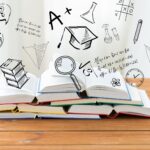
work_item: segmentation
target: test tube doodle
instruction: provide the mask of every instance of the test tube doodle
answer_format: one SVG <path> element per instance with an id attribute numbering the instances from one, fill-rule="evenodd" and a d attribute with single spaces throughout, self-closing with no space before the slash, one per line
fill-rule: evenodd
<path id="1" fill-rule="evenodd" d="M 117 41 L 121 40 L 120 39 L 119 35 L 116 28 L 114 28 L 116 27 L 112 28 L 112 31 L 114 36 Z"/>
<path id="2" fill-rule="evenodd" d="M 141 18 L 138 22 L 135 34 L 133 41 L 135 45 L 137 41 L 138 41 L 141 30 L 143 22 L 143 20 Z"/>

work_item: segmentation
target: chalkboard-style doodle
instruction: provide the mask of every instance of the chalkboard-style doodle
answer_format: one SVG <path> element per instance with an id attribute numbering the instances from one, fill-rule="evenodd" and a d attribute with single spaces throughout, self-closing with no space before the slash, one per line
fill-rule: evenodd
<path id="1" fill-rule="evenodd" d="M 112 42 L 112 37 L 111 37 L 108 29 L 109 25 L 107 24 L 105 24 L 101 27 L 104 28 L 105 32 L 104 42 L 108 44 L 111 44 Z"/>
<path id="2" fill-rule="evenodd" d="M 65 34 L 66 29 L 67 30 L 67 32 L 68 30 L 71 35 L 70 42 L 69 40 L 70 45 L 74 47 L 75 49 L 80 50 L 86 50 L 90 48 L 92 44 L 92 41 L 98 38 L 90 29 L 85 26 L 68 26 L 70 27 L 65 27 L 63 32 L 59 45 L 58 43 L 58 47 L 59 49 L 62 43 L 63 38 Z"/>
<path id="3" fill-rule="evenodd" d="M 78 91 L 81 91 L 81 87 L 77 78 L 76 77 L 73 73 L 75 71 L 76 67 L 76 63 L 74 59 L 72 57 L 68 56 L 60 56 L 62 57 L 58 57 L 55 61 L 55 68 L 58 73 L 62 75 L 70 75 L 70 77 L 72 80 L 75 86 Z"/>
<path id="4" fill-rule="evenodd" d="M 0 33 L 0 48 L 1 48 L 4 42 L 4 37 L 2 33 Z"/>
<path id="5" fill-rule="evenodd" d="M 138 41 L 141 30 L 143 22 L 143 20 L 141 18 L 138 22 L 137 27 L 135 33 L 133 41 L 135 45 L 137 41 Z"/>
<path id="6" fill-rule="evenodd" d="M 145 46 L 146 54 L 149 61 L 150 63 L 150 47 L 146 45 Z"/>
<path id="7" fill-rule="evenodd" d="M 10 5 L 3 3 L 1 3 L 0 6 L 0 22 L 5 22 L 6 26 L 8 24 L 11 14 L 11 9 Z"/>
<path id="8" fill-rule="evenodd" d="M 132 69 L 131 69 L 127 72 L 126 77 L 126 82 L 130 85 L 134 87 L 139 87 L 143 84 L 144 80 L 144 74 L 143 73 L 140 69 L 134 68 Z"/>
<path id="9" fill-rule="evenodd" d="M 119 41 L 120 39 L 117 29 L 114 27 L 113 29 L 112 27 L 112 32 L 116 40 Z"/>
<path id="10" fill-rule="evenodd" d="M 133 16 L 134 10 L 134 4 L 133 0 L 118 0 L 118 3 L 116 4 L 118 8 L 119 7 L 121 9 L 117 9 L 115 12 L 115 16 L 117 16 L 119 20 L 120 20 L 123 15 L 125 16 L 125 21 L 127 21 L 127 19 L 129 16 Z"/>
<path id="11" fill-rule="evenodd" d="M 66 10 L 65 14 L 67 14 L 71 15 L 71 13 L 72 9 L 68 8 L 66 8 Z"/>
<path id="12" fill-rule="evenodd" d="M 50 19 L 49 23 L 51 27 L 51 30 L 54 30 L 54 26 L 53 23 L 54 21 L 58 21 L 62 26 L 63 24 L 63 23 L 61 19 L 61 15 L 56 15 L 54 12 L 50 11 L 49 14 Z"/>
<path id="13" fill-rule="evenodd" d="M 120 79 L 113 78 L 111 83 L 113 87 L 121 86 L 121 82 Z"/>
<path id="14" fill-rule="evenodd" d="M 95 9 L 97 5 L 97 3 L 93 2 L 89 10 L 85 13 L 81 15 L 81 19 L 82 18 L 90 23 L 94 24 L 95 23 L 94 14 Z"/>
<path id="15" fill-rule="evenodd" d="M 8 85 L 16 88 L 20 89 L 26 84 L 29 79 L 27 76 L 27 72 L 24 69 L 24 67 L 21 60 L 9 59 L 7 61 L 3 63 L 0 67 L 2 72 L 3 72 L 5 78 Z"/>
<path id="16" fill-rule="evenodd" d="M 32 45 L 34 46 L 23 47 L 23 49 L 28 56 L 36 67 L 39 69 L 41 68 L 42 63 L 45 56 L 45 55 L 49 42 L 45 43 L 43 43 L 38 45 L 36 44 Z"/>

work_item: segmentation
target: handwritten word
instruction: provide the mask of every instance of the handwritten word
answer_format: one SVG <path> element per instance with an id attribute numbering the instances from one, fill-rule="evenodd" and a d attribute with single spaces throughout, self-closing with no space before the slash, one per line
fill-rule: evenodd
<path id="1" fill-rule="evenodd" d="M 110 73 L 115 72 L 118 70 L 123 70 L 128 67 L 139 63 L 137 59 L 135 58 L 134 57 L 132 53 L 131 53 L 129 49 L 124 49 L 126 50 L 116 52 L 114 53 L 109 53 L 111 54 L 103 57 L 99 57 L 99 56 L 94 59 L 94 63 L 99 67 L 97 68 L 105 68 L 109 69 L 109 71 Z"/>
<path id="2" fill-rule="evenodd" d="M 41 26 L 34 23 L 30 21 L 23 20 L 22 18 L 19 18 L 18 23 L 16 29 L 16 31 L 29 35 L 36 36 L 37 37 L 41 37 Z"/>

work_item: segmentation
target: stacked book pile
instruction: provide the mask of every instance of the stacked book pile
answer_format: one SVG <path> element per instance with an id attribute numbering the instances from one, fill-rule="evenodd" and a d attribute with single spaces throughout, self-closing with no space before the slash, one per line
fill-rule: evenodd
<path id="1" fill-rule="evenodd" d="M 50 65 L 49 69 L 42 74 L 40 78 L 26 72 L 23 65 L 21 61 L 9 59 L 1 65 L 1 70 L 3 73 L 0 77 L 0 119 L 21 119 L 44 118 L 57 118 L 70 119 L 100 119 L 104 116 L 112 118 L 116 118 L 120 114 L 140 116 L 146 117 L 150 117 L 150 101 L 145 91 L 139 89 L 135 87 L 129 85 L 125 82 L 123 78 L 119 72 L 112 73 L 108 73 L 106 69 L 99 70 L 96 68 L 85 77 L 85 74 L 80 70 L 75 70 L 71 73 L 67 75 L 63 75 L 59 74 L 58 69 L 54 68 L 54 66 L 59 68 L 62 72 L 61 64 Z M 99 72 L 99 76 L 95 77 L 94 72 Z M 100 76 L 103 72 L 104 76 Z M 67 71 L 67 64 L 65 68 Z"/>

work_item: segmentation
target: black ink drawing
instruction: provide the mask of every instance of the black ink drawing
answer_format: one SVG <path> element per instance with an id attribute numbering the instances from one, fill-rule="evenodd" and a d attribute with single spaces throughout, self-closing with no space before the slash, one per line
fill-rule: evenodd
<path id="1" fill-rule="evenodd" d="M 55 68 L 58 73 L 62 75 L 70 75 L 70 77 L 72 80 L 75 86 L 78 91 L 81 91 L 81 87 L 79 83 L 79 82 L 76 77 L 73 73 L 75 71 L 76 67 L 76 63 L 74 59 L 72 57 L 68 56 L 62 56 L 60 57 L 55 60 Z"/>
<path id="2" fill-rule="evenodd" d="M 123 14 L 124 16 L 125 14 L 125 21 L 127 21 L 128 16 L 133 16 L 134 8 L 134 4 L 133 0 L 126 0 L 128 1 L 123 0 L 119 0 L 117 4 L 116 4 L 118 8 L 119 5 L 120 9 L 121 10 L 117 10 L 116 9 L 115 14 L 118 18 L 120 20 Z"/>
<path id="3" fill-rule="evenodd" d="M 45 56 L 45 55 L 49 42 L 41 44 L 38 45 L 36 44 L 32 45 L 34 46 L 23 47 L 23 49 L 28 56 L 36 67 L 39 69 L 41 68 L 42 63 Z"/>
<path id="4" fill-rule="evenodd" d="M 72 9 L 68 8 L 66 8 L 66 10 L 65 14 L 67 14 L 71 15 L 71 13 Z"/>
<path id="5" fill-rule="evenodd" d="M 2 33 L 0 33 L 0 48 L 1 48 L 4 42 L 4 37 Z"/>
<path id="6" fill-rule="evenodd" d="M 11 9 L 10 5 L 3 3 L 1 3 L 0 6 L 0 22 L 5 22 L 6 26 L 8 24 L 11 14 Z"/>
<path id="7" fill-rule="evenodd" d="M 61 37 L 60 43 L 58 44 L 58 48 L 60 48 L 65 34 L 66 29 L 67 30 L 67 32 L 68 30 L 71 35 L 70 42 L 69 40 L 70 45 L 74 47 L 75 49 L 80 50 L 86 50 L 90 48 L 92 44 L 92 41 L 98 38 L 90 29 L 85 26 L 71 26 L 69 27 L 65 27 L 63 33 Z"/>
<path id="8" fill-rule="evenodd" d="M 20 89 L 26 84 L 29 79 L 27 76 L 27 72 L 24 69 L 24 67 L 21 60 L 9 59 L 7 61 L 3 63 L 0 67 L 2 72 L 3 72 L 5 78 L 8 85 L 16 88 Z"/>
<path id="9" fill-rule="evenodd" d="M 51 26 L 51 30 L 53 30 L 54 29 L 53 22 L 57 20 L 62 26 L 63 24 L 63 23 L 61 19 L 60 20 L 61 16 L 62 15 L 56 15 L 54 12 L 50 11 L 49 14 L 50 18 L 50 22 L 49 23 Z"/>
<path id="10" fill-rule="evenodd" d="M 135 68 L 131 69 L 127 72 L 125 79 L 126 77 L 126 82 L 130 85 L 134 87 L 140 87 L 144 82 L 144 76 L 143 72 L 139 69 Z"/>
<path id="11" fill-rule="evenodd" d="M 104 42 L 108 44 L 111 44 L 112 42 L 112 37 L 111 37 L 108 29 L 109 25 L 107 24 L 105 24 L 101 27 L 105 29 L 105 33 Z"/>
<path id="12" fill-rule="evenodd" d="M 93 2 L 89 10 L 85 13 L 81 15 L 81 19 L 82 18 L 90 23 L 94 24 L 95 23 L 94 14 L 95 9 L 97 5 L 97 3 Z"/>
<path id="13" fill-rule="evenodd" d="M 113 78 L 111 83 L 113 87 L 120 86 L 121 86 L 121 82 L 120 79 Z"/>
<path id="14" fill-rule="evenodd" d="M 143 22 L 143 20 L 141 18 L 138 22 L 137 27 L 135 33 L 133 41 L 135 45 L 137 41 L 138 41 L 141 30 Z"/>
<path id="15" fill-rule="evenodd" d="M 79 71 L 81 69 L 83 69 L 83 74 L 87 77 L 89 77 L 93 72 L 94 74 L 98 79 L 98 77 L 96 73 L 93 68 L 92 63 L 91 65 L 91 61 L 86 62 L 85 64 L 81 63 L 79 67 Z M 89 66 L 86 68 L 84 67 Z"/>
<path id="16" fill-rule="evenodd" d="M 117 29 L 114 27 L 113 29 L 112 27 L 112 32 L 116 40 L 119 41 L 120 39 Z"/>
<path id="17" fill-rule="evenodd" d="M 145 46 L 146 54 L 149 61 L 150 63 L 150 47 L 146 45 Z"/>

